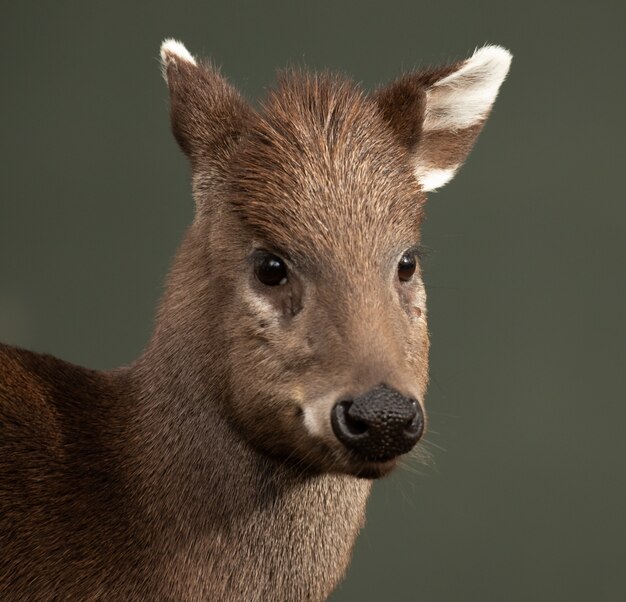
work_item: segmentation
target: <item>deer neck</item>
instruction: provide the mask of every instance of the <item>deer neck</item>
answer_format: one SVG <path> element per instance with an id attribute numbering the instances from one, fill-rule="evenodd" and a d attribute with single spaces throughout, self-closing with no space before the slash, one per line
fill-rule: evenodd
<path id="1" fill-rule="evenodd" d="M 284 599 L 297 599 L 298 593 L 320 587 L 319 600 L 332 590 L 347 566 L 355 539 L 363 523 L 370 482 L 347 475 L 311 473 L 302 467 L 292 467 L 256 451 L 233 427 L 221 409 L 225 403 L 222 377 L 218 373 L 208 377 L 191 373 L 193 366 L 181 366 L 176 372 L 166 368 L 173 365 L 163 354 L 163 348 L 174 352 L 176 345 L 159 346 L 159 355 L 152 357 L 150 348 L 131 370 L 136 408 L 127 440 L 137 447 L 126 455 L 134 459 L 128 478 L 134 491 L 139 518 L 148 533 L 158 533 L 161 540 L 153 542 L 160 555 L 164 574 L 180 575 L 180 571 L 189 570 L 188 579 L 171 578 L 172 587 L 193 583 L 191 596 L 219 596 L 219 591 L 206 588 L 226 580 L 239 582 L 246 599 L 251 599 L 266 588 L 266 596 L 275 596 L 276 574 L 284 581 Z M 245 590 L 246 583 L 256 583 L 256 590 Z M 176 590 L 183 600 L 185 592 Z"/>

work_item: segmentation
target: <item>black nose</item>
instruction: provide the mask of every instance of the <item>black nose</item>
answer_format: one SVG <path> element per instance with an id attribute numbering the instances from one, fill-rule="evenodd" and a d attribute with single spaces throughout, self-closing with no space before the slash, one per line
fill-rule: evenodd
<path id="1" fill-rule="evenodd" d="M 412 449 L 423 433 L 424 425 L 424 416 L 420 404 L 415 400 L 404 396 L 385 385 L 381 385 L 364 394 L 353 399 L 337 402 L 331 412 L 331 421 L 334 433 L 346 447 L 366 460 L 379 462 L 389 460 Z"/>

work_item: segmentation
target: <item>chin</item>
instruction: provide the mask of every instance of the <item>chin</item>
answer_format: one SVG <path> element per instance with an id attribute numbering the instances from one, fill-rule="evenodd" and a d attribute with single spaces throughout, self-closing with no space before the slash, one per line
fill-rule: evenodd
<path id="1" fill-rule="evenodd" d="M 274 461 L 288 465 L 299 473 L 308 472 L 319 475 L 326 474 L 341 474 L 348 475 L 358 478 L 372 480 L 382 478 L 390 474 L 398 466 L 398 457 L 382 461 L 373 461 L 346 454 L 342 451 L 333 453 L 331 447 L 319 441 L 317 446 L 312 447 L 307 454 L 290 453 L 277 456 L 272 454 Z"/>
<path id="2" fill-rule="evenodd" d="M 382 462 L 367 462 L 363 463 L 350 473 L 359 478 L 368 479 L 377 479 L 382 478 L 390 474 L 396 467 L 398 462 L 397 458 L 395 458 L 390 460 Z"/>

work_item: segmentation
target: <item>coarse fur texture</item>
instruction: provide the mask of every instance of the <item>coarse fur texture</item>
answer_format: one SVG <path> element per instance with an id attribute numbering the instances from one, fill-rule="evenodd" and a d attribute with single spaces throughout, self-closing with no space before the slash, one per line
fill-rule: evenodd
<path id="1" fill-rule="evenodd" d="M 108 372 L 91 371 L 48 356 L 0 345 L 0 600 L 165 600 L 325 601 L 346 571 L 356 536 L 363 524 L 371 479 L 392 471 L 398 459 L 375 462 L 351 453 L 334 435 L 329 414 L 337 402 L 366 393 L 382 383 L 423 406 L 428 378 L 428 336 L 425 292 L 418 263 L 408 278 L 399 278 L 399 263 L 405 256 L 416 261 L 426 192 L 444 184 L 462 163 L 480 131 L 508 69 L 510 54 L 499 47 L 485 47 L 468 60 L 444 68 L 409 74 L 370 96 L 340 75 L 285 71 L 259 110 L 254 110 L 212 65 L 195 59 L 180 42 L 166 39 L 160 52 L 169 89 L 173 133 L 192 165 L 196 214 L 173 263 L 150 343 L 131 366 Z M 258 267 L 269 257 L 281 262 L 286 274 L 274 287 L 262 283 Z"/>

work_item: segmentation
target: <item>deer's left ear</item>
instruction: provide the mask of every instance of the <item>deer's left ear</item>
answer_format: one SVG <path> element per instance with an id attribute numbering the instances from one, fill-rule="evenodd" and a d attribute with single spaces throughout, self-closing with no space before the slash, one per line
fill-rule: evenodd
<path id="1" fill-rule="evenodd" d="M 416 177 L 425 191 L 435 190 L 449 181 L 466 158 L 483 126 L 510 67 L 511 55 L 506 49 L 498 46 L 485 46 L 475 52 L 471 58 L 447 67 L 407 75 L 377 92 L 375 99 L 382 114 L 402 143 L 412 151 Z"/>

